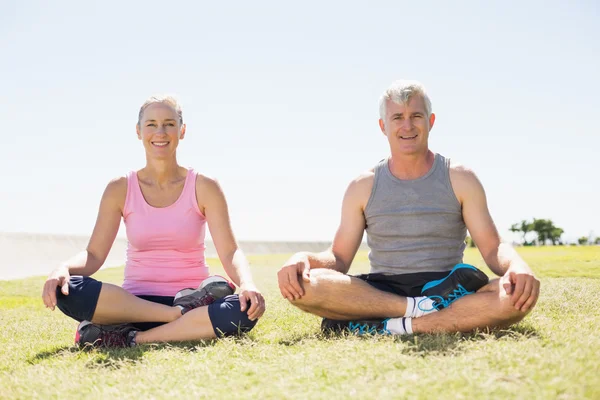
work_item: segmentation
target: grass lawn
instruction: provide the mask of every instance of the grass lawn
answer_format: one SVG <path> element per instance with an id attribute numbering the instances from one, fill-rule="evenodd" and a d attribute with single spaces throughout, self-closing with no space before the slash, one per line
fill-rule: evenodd
<path id="1" fill-rule="evenodd" d="M 324 339 L 319 332 L 319 319 L 292 308 L 280 296 L 276 283 L 276 271 L 288 256 L 280 255 L 250 257 L 257 283 L 267 299 L 267 312 L 253 331 L 244 338 L 171 345 L 147 345 L 132 349 L 80 351 L 73 344 L 76 323 L 57 311 L 51 312 L 44 308 L 40 296 L 45 277 L 0 282 L 0 398 L 14 399 L 33 398 L 233 398 L 483 398 L 600 399 L 600 310 L 596 305 L 600 291 L 600 246 L 590 247 L 521 248 L 517 249 L 542 279 L 542 293 L 536 309 L 521 323 L 505 331 L 442 335 L 418 335 L 402 337 L 344 337 Z M 121 284 L 122 267 L 100 271 L 97 279 Z M 367 254 L 359 253 L 350 273 L 367 271 Z M 484 269 L 482 260 L 474 249 L 468 249 L 464 261 Z M 222 273 L 217 260 L 211 260 L 212 273 Z"/>

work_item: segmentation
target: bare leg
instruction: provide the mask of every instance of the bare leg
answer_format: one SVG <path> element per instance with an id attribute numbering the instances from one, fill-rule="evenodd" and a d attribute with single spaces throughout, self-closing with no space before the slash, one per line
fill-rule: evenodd
<path id="1" fill-rule="evenodd" d="M 429 314 L 419 318 L 412 319 L 412 328 L 414 333 L 453 332 L 469 332 L 476 329 L 495 328 L 503 328 L 520 321 L 526 314 L 515 309 L 510 303 L 510 298 L 506 293 L 500 283 L 499 279 L 495 279 L 474 294 L 466 296 L 458 300 L 449 307 L 439 312 Z"/>
<path id="2" fill-rule="evenodd" d="M 176 320 L 167 324 L 145 331 L 136 333 L 136 344 L 146 343 L 169 342 L 198 340 L 216 338 L 208 312 L 208 307 L 206 306 L 191 310 Z"/>
<path id="3" fill-rule="evenodd" d="M 171 322 L 181 317 L 181 310 L 177 307 L 173 307 L 140 299 L 118 286 L 106 283 L 103 283 L 97 305 L 92 320 L 94 324 L 114 324 L 134 322 Z"/>
<path id="4" fill-rule="evenodd" d="M 378 290 L 362 280 L 328 269 L 313 269 L 311 273 L 310 283 L 302 282 L 305 295 L 299 299 L 290 303 L 303 310 L 326 318 L 342 320 L 401 317 L 405 315 L 407 302 L 406 298 Z"/>

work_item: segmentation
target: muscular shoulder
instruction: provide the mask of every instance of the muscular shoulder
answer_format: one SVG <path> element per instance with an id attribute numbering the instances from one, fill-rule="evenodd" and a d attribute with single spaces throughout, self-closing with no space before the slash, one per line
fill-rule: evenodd
<path id="1" fill-rule="evenodd" d="M 477 178 L 475 173 L 472 169 L 468 167 L 463 164 L 453 161 L 451 161 L 450 168 L 450 174 L 451 178 L 454 178 L 466 180 L 475 179 Z"/>
<path id="2" fill-rule="evenodd" d="M 350 201 L 360 206 L 364 209 L 366 205 L 371 194 L 374 182 L 374 178 L 375 174 L 373 168 L 360 174 L 359 176 L 352 180 L 348 186 L 345 197 L 345 201 Z"/>
<path id="3" fill-rule="evenodd" d="M 474 171 L 470 168 L 462 164 L 451 162 L 449 173 L 452 187 L 461 204 L 465 198 L 472 194 L 483 191 L 483 188 L 479 179 Z"/>

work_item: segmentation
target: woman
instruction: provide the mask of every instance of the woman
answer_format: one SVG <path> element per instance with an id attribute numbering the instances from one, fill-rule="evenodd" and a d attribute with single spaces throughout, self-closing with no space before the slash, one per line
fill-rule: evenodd
<path id="1" fill-rule="evenodd" d="M 56 306 L 67 315 L 81 322 L 77 330 L 76 341 L 79 345 L 110 347 L 128 347 L 143 343 L 200 340 L 242 333 L 252 329 L 265 310 L 264 298 L 254 285 L 247 261 L 238 247 L 231 228 L 225 196 L 215 180 L 178 165 L 175 151 L 186 132 L 180 105 L 173 97 L 152 97 L 143 104 L 140 110 L 136 130 L 146 152 L 146 167 L 108 183 L 102 198 L 96 224 L 86 250 L 53 271 L 45 283 L 42 294 L 45 305 L 53 310 Z M 118 232 L 121 218 L 125 221 L 128 244 L 123 287 L 100 282 L 90 277 L 102 266 Z M 239 295 L 233 295 L 234 286 L 222 278 L 209 278 L 204 256 L 204 241 L 207 222 L 217 251 L 227 275 L 240 288 Z"/>

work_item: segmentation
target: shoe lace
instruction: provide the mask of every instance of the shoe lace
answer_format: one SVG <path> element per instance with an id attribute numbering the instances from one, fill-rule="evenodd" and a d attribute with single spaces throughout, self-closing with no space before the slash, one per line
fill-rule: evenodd
<path id="1" fill-rule="evenodd" d="M 212 304 L 215 300 L 215 298 L 210 294 L 205 294 L 207 295 L 200 297 L 202 298 L 197 298 L 192 301 L 187 305 L 184 307 L 184 311 L 187 312 L 193 309 L 204 306 Z"/>
<path id="2" fill-rule="evenodd" d="M 426 299 L 422 299 L 419 303 L 418 306 L 420 310 L 426 312 L 436 310 L 440 310 L 447 307 L 455 301 L 465 296 L 466 295 L 476 293 L 473 291 L 469 291 L 464 288 L 461 284 L 458 284 L 457 288 L 445 298 L 441 296 L 436 295 L 427 297 L 433 301 L 432 308 L 428 309 L 422 308 L 421 303 Z"/>
<path id="3" fill-rule="evenodd" d="M 129 347 L 128 339 L 129 329 L 123 328 L 123 329 L 107 331 L 103 331 L 99 338 L 100 342 L 99 345 L 103 347 Z"/>
<path id="4" fill-rule="evenodd" d="M 391 334 L 387 329 L 387 323 L 386 325 L 387 319 L 382 324 L 382 328 L 378 330 L 378 326 L 379 325 L 365 322 L 360 322 L 350 321 L 348 327 L 350 331 L 359 334 L 357 335 L 378 334 Z"/>

